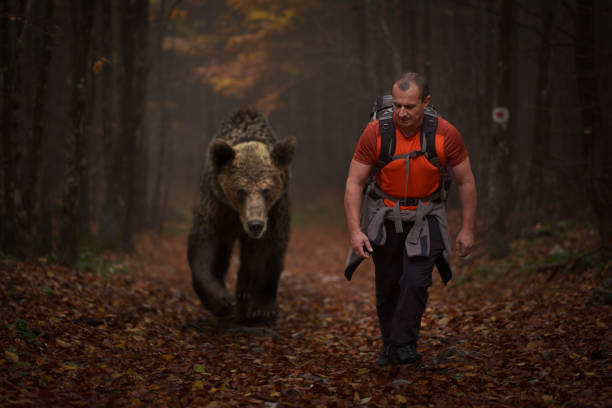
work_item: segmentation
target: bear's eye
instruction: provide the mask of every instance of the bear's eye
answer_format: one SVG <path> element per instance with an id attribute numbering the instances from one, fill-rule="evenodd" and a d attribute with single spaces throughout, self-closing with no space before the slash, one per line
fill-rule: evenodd
<path id="1" fill-rule="evenodd" d="M 243 201 L 246 199 L 246 195 L 247 195 L 246 191 L 243 189 L 238 189 L 236 193 L 237 199 L 242 202 Z"/>
<path id="2" fill-rule="evenodd" d="M 264 197 L 265 200 L 269 200 L 271 197 L 271 190 L 268 188 L 264 188 L 261 193 Z"/>

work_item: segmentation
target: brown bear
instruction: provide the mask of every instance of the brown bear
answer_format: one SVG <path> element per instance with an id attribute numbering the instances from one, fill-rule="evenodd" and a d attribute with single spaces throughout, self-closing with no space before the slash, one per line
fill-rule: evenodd
<path id="1" fill-rule="evenodd" d="M 231 298 L 226 290 L 225 279 L 234 242 L 238 241 L 240 245 L 240 261 L 235 292 L 237 317 L 241 320 L 261 320 L 274 321 L 277 314 L 277 290 L 290 234 L 289 169 L 295 147 L 295 139 L 291 137 L 279 141 L 267 121 L 261 114 L 251 109 L 243 109 L 235 112 L 223 121 L 208 148 L 208 155 L 200 186 L 200 201 L 195 211 L 193 225 L 188 240 L 188 261 L 192 271 L 193 287 L 204 306 L 218 318 L 230 316 L 234 310 Z"/>

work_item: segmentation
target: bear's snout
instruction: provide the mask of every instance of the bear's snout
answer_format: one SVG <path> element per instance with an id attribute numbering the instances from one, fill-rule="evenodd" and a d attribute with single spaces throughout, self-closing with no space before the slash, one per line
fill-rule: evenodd
<path id="1" fill-rule="evenodd" d="M 260 194 L 249 194 L 245 201 L 243 217 L 243 227 L 245 231 L 251 238 L 258 239 L 263 235 L 266 229 L 267 212 L 265 200 Z"/>
<path id="2" fill-rule="evenodd" d="M 262 221 L 251 221 L 247 224 L 251 233 L 255 236 L 259 236 L 263 229 L 265 225 L 266 224 Z"/>

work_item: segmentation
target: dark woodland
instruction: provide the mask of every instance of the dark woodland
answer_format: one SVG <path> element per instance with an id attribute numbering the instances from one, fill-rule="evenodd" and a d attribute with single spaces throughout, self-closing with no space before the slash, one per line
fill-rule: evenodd
<path id="1" fill-rule="evenodd" d="M 612 401 L 612 111 L 612 3 L 602 0 L 311 0 L 0 0 L 0 406 L 316 406 L 513 407 L 522 406 L 605 407 Z M 447 287 L 435 279 L 422 328 L 423 361 L 418 365 L 379 369 L 374 363 L 380 343 L 375 308 L 373 265 L 364 265 L 348 283 L 342 274 L 349 245 L 342 202 L 349 163 L 376 96 L 388 94 L 395 78 L 405 71 L 419 72 L 429 80 L 432 102 L 438 112 L 457 127 L 468 150 L 478 189 L 476 248 L 466 259 L 453 255 L 454 278 Z M 298 141 L 291 167 L 291 235 L 278 291 L 279 314 L 275 324 L 251 325 L 221 322 L 204 309 L 193 289 L 187 258 L 187 241 L 209 144 L 220 124 L 232 111 L 252 107 L 263 114 L 279 137 Z M 454 187 L 447 203 L 452 238 L 460 225 L 459 197 Z M 234 287 L 238 260 L 232 256 L 227 285 Z"/>

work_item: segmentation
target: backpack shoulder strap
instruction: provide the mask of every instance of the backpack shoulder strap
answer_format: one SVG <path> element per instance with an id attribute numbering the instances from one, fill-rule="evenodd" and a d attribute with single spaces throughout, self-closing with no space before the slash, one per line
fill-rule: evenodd
<path id="1" fill-rule="evenodd" d="M 379 119 L 379 127 L 381 138 L 380 150 L 380 154 L 378 163 L 378 167 L 381 168 L 390 162 L 393 156 L 395 150 L 396 144 L 395 133 L 395 129 L 393 121 L 393 117 L 392 115 L 386 116 Z"/>
<path id="2" fill-rule="evenodd" d="M 435 140 L 438 122 L 438 112 L 432 107 L 428 105 L 425 109 L 421 133 L 421 150 L 426 153 L 426 158 L 431 161 L 433 159 L 437 158 L 437 154 Z"/>

